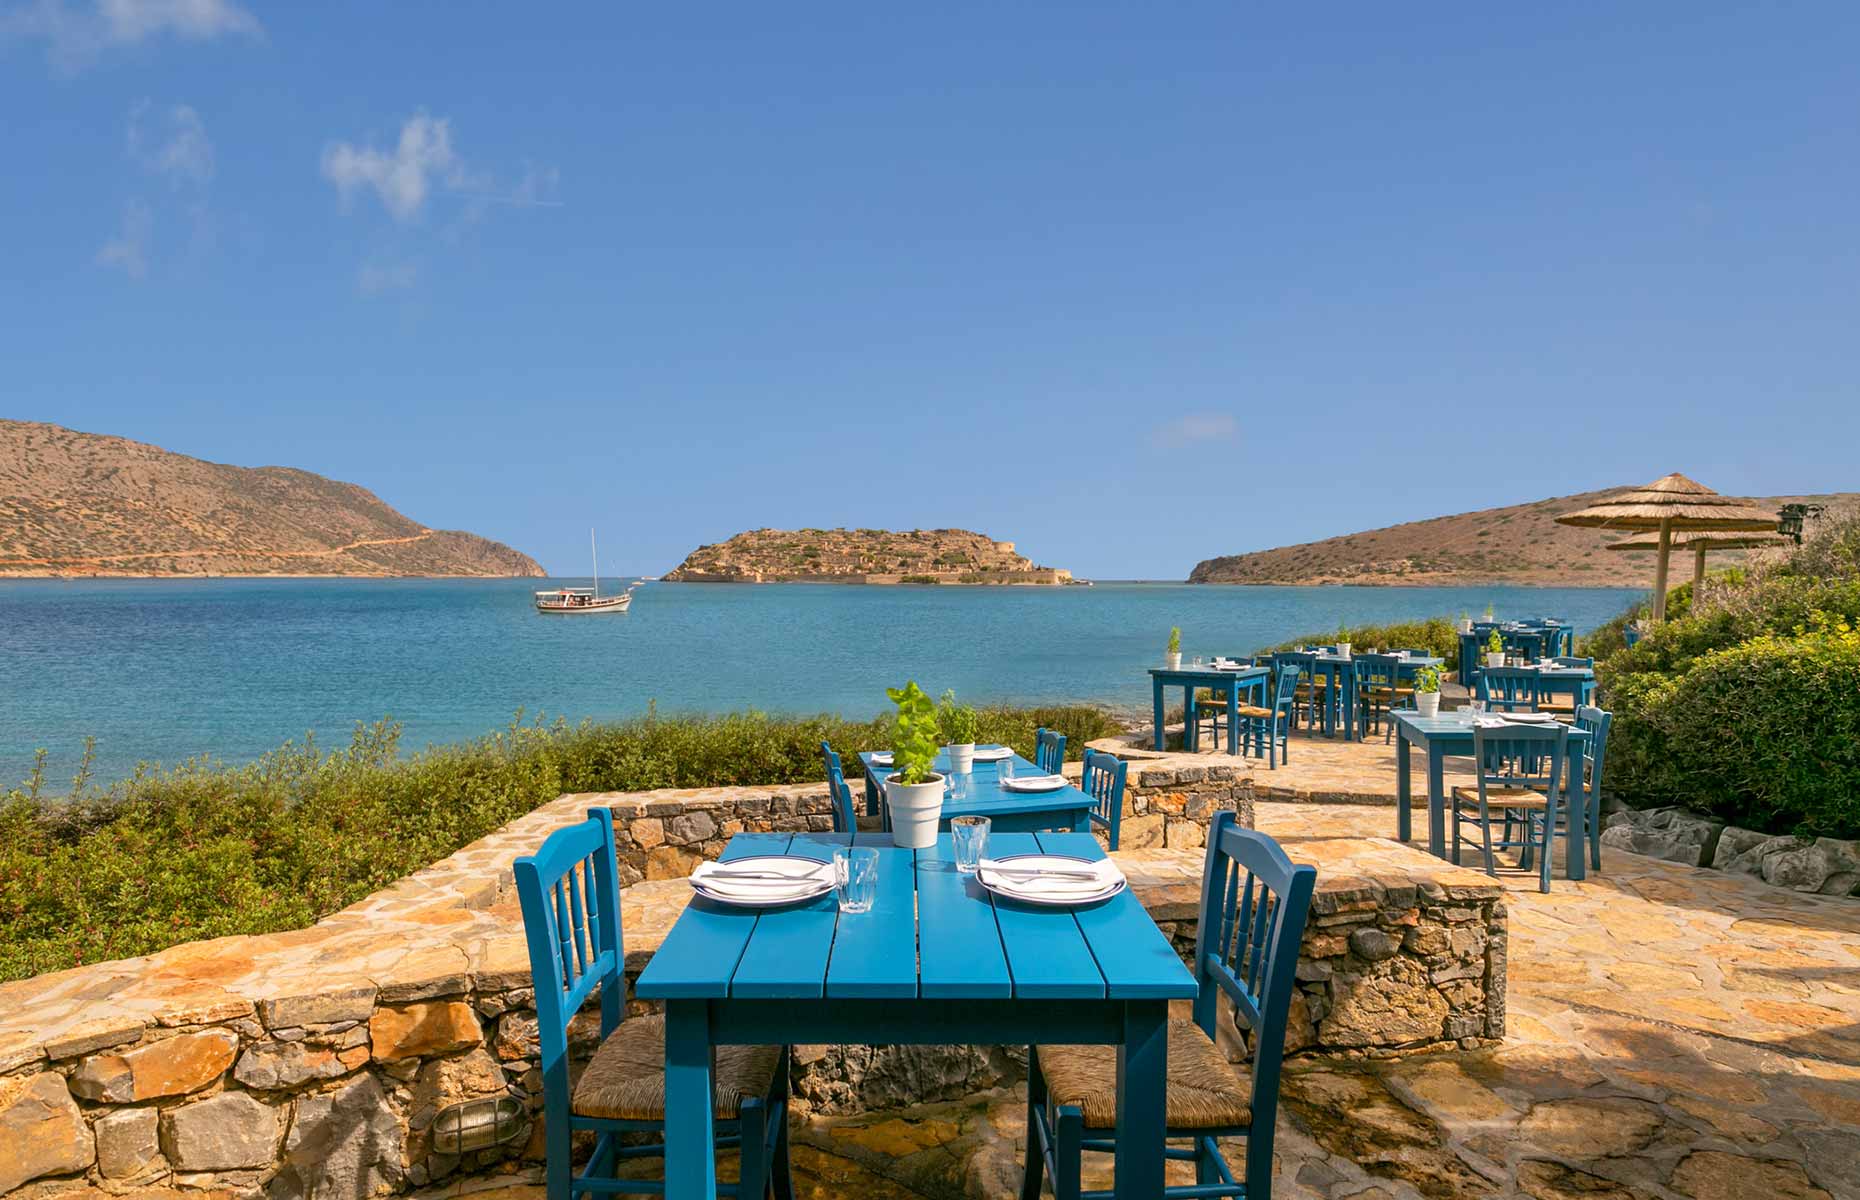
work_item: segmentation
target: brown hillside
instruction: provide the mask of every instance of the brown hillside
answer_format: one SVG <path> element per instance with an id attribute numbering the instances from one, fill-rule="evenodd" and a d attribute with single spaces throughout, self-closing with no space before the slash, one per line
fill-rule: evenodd
<path id="1" fill-rule="evenodd" d="M 54 425 L 0 419 L 0 575 L 358 575 L 541 576 L 540 564 L 507 546 L 464 532 L 431 530 L 407 518 L 361 487 L 286 467 L 243 468 L 207 462 L 122 438 L 78 432 Z"/>
<path id="2" fill-rule="evenodd" d="M 1555 524 L 1554 517 L 1574 511 L 1622 489 L 1610 489 L 1425 520 L 1298 545 L 1203 560 L 1188 577 L 1194 583 L 1436 585 L 1499 584 L 1650 587 L 1653 571 L 1653 553 L 1608 552 L 1603 547 L 1631 536 L 1629 531 L 1576 528 Z M 1754 498 L 1759 506 L 1773 510 L 1790 501 L 1823 504 L 1835 511 L 1860 511 L 1860 492 L 1820 495 Z M 1720 566 L 1744 560 L 1746 551 L 1714 552 L 1707 563 Z M 1689 577 L 1689 560 L 1676 567 L 1678 580 Z"/>
<path id="3" fill-rule="evenodd" d="M 994 584 L 1027 583 L 1057 584 L 1071 582 L 1069 571 L 1036 566 L 1007 542 L 997 542 L 982 534 L 954 529 L 895 532 L 879 530 L 811 529 L 796 531 L 761 529 L 736 535 L 724 542 L 700 547 L 664 578 L 676 582 L 824 582 Z"/>

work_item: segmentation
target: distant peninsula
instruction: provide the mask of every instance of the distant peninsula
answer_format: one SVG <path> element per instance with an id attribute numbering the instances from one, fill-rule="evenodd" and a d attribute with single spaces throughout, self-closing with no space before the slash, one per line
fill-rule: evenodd
<path id="1" fill-rule="evenodd" d="M 879 585 L 1062 585 L 1074 582 L 1070 571 L 1037 565 L 1016 552 L 1015 544 L 966 530 L 946 529 L 899 532 L 871 529 L 806 529 L 795 531 L 761 529 L 738 534 L 724 542 L 699 547 L 664 579 L 674 582 L 760 583 L 855 583 Z"/>
<path id="2" fill-rule="evenodd" d="M 1587 506 L 1622 489 L 1614 488 L 1423 520 L 1303 544 L 1207 559 L 1195 565 L 1188 582 L 1214 584 L 1451 586 L 1505 584 L 1513 585 L 1646 588 L 1651 577 L 1651 555 L 1606 551 L 1607 545 L 1629 538 L 1631 531 L 1569 527 L 1554 523 L 1555 517 Z M 1860 493 L 1752 498 L 1755 504 L 1771 511 L 1786 503 L 1799 502 L 1826 506 L 1831 515 L 1860 509 Z M 1728 566 L 1746 557 L 1746 551 L 1726 551 L 1712 557 L 1712 566 Z"/>
<path id="3" fill-rule="evenodd" d="M 0 419 L 0 577 L 59 576 L 179 577 L 184 576 L 544 576 L 544 569 L 526 554 L 471 533 L 431 529 L 397 512 L 364 488 L 284 466 L 248 468 L 207 462 L 125 438 L 74 431 L 57 425 Z"/>

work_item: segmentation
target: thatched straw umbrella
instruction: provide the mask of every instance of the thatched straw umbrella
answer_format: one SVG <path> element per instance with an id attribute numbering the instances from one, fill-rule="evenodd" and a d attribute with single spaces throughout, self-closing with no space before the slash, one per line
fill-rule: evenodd
<path id="1" fill-rule="evenodd" d="M 1613 495 L 1587 508 L 1555 518 L 1558 523 L 1574 526 L 1657 532 L 1656 548 L 1658 553 L 1653 599 L 1653 621 L 1664 621 L 1666 595 L 1672 535 L 1675 531 L 1774 532 L 1779 518 L 1740 499 L 1726 497 L 1676 472 L 1643 487 Z"/>
<path id="2" fill-rule="evenodd" d="M 1671 548 L 1680 551 L 1690 550 L 1694 552 L 1693 586 L 1695 598 L 1703 582 L 1707 551 L 1792 546 L 1792 540 L 1779 534 L 1719 532 L 1702 532 L 1681 535 L 1672 539 Z M 1650 551 L 1659 549 L 1658 537 L 1642 536 L 1611 544 L 1605 548 L 1610 551 Z"/>

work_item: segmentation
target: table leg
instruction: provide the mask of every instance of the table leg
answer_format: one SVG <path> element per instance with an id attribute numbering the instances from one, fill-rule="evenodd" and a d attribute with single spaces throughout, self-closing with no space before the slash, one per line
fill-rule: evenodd
<path id="1" fill-rule="evenodd" d="M 1227 751 L 1230 756 L 1238 754 L 1238 701 L 1240 686 L 1239 679 L 1230 680 L 1227 690 Z"/>
<path id="2" fill-rule="evenodd" d="M 668 1000 L 665 1042 L 665 1194 L 668 1200 L 712 1200 L 717 1195 L 713 1148 L 713 1051 L 710 1041 L 706 1000 Z"/>
<path id="3" fill-rule="evenodd" d="M 1346 740 L 1353 741 L 1358 740 L 1355 709 L 1357 697 L 1356 692 L 1354 663 L 1339 668 L 1340 686 L 1345 688 L 1342 700 L 1344 707 L 1344 735 Z"/>
<path id="4" fill-rule="evenodd" d="M 1437 857 L 1446 857 L 1445 793 L 1444 782 L 1444 749 L 1437 740 L 1428 745 L 1429 852 Z"/>
<path id="5" fill-rule="evenodd" d="M 1153 677 L 1153 713 L 1154 749 L 1162 752 L 1165 748 L 1164 722 L 1165 718 L 1164 693 L 1164 685 L 1160 677 Z"/>
<path id="6" fill-rule="evenodd" d="M 869 818 L 878 816 L 880 803 L 879 790 L 874 778 L 869 771 L 865 778 L 865 789 L 866 813 Z"/>
<path id="7" fill-rule="evenodd" d="M 1410 747 L 1405 728 L 1398 723 L 1396 731 L 1397 807 L 1397 840 L 1406 844 L 1411 839 L 1411 799 L 1412 785 L 1411 780 Z"/>
<path id="8" fill-rule="evenodd" d="M 1587 851 L 1585 841 L 1587 834 L 1587 799 L 1581 779 L 1581 752 L 1565 753 L 1563 801 L 1566 823 L 1566 877 L 1572 880 L 1586 879 Z"/>
<path id="9" fill-rule="evenodd" d="M 1115 1193 L 1121 1200 L 1160 1200 L 1164 1193 L 1165 1163 L 1167 1035 L 1167 1001 L 1131 1001 L 1124 1004 L 1123 1039 L 1117 1050 L 1117 1133 L 1114 1172 Z"/>
<path id="10" fill-rule="evenodd" d="M 1089 808 L 1080 808 L 1073 811 L 1072 831 L 1088 833 L 1092 830 Z"/>

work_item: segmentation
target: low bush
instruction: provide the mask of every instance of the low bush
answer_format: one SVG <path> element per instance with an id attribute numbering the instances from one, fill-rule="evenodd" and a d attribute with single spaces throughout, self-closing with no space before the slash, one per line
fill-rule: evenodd
<path id="1" fill-rule="evenodd" d="M 388 722 L 357 728 L 348 748 L 325 753 L 313 742 L 286 746 L 254 763 L 233 768 L 201 759 L 167 770 L 140 769 L 131 779 L 98 793 L 81 777 L 70 798 L 46 799 L 40 777 L 0 795 L 0 980 L 150 952 L 188 940 L 301 928 L 453 852 L 565 792 L 792 783 L 824 779 L 819 744 L 827 740 L 845 757 L 890 744 L 890 718 L 859 722 L 830 717 L 786 718 L 749 713 L 712 717 L 647 717 L 609 725 L 520 722 L 477 741 L 399 756 L 399 727 Z M 1038 726 L 1065 732 L 1071 758 L 1082 756 L 1085 743 L 1117 731 L 1117 723 L 1096 708 L 1068 707 L 979 709 L 978 740 L 1009 744 L 1031 758 Z"/>

